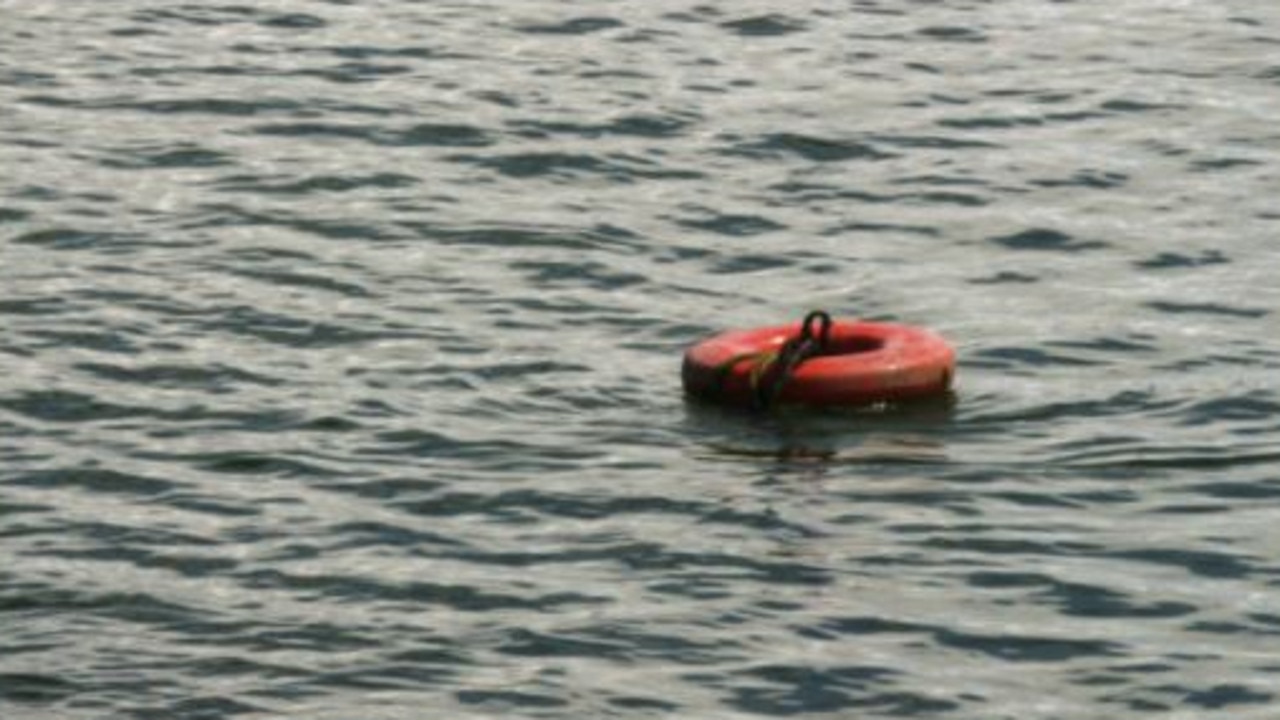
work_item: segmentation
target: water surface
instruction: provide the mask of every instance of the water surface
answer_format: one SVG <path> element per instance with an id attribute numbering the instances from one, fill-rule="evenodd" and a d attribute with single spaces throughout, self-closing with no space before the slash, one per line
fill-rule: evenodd
<path id="1" fill-rule="evenodd" d="M 1280 358 L 1276 234 L 1280 226 L 1280 12 L 1264 3 L 1081 2 L 611 3 L 362 2 L 184 3 L 126 0 L 107 4 L 0 2 L 0 628 L 0 705 L 4 718 L 547 717 L 1273 718 L 1280 703 Z M 684 347 L 721 328 L 781 323 L 819 306 L 837 314 L 926 325 L 951 338 L 961 355 L 955 402 L 848 413 L 737 414 L 685 403 L 677 381 Z"/>

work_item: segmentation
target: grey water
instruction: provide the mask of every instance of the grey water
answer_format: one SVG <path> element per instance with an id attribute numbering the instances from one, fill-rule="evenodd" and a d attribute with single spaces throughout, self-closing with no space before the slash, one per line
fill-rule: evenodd
<path id="1" fill-rule="evenodd" d="M 274 0 L 270 2 L 0 0 L 0 718 L 33 718 L 622 718 L 1273 719 L 1280 709 L 1280 4 L 1259 0 L 848 0 L 825 2 Z M 958 348 L 957 392 L 949 402 L 847 412 L 738 413 L 685 402 L 678 381 L 682 350 L 720 329 L 792 322 L 812 309 L 931 327 Z"/>

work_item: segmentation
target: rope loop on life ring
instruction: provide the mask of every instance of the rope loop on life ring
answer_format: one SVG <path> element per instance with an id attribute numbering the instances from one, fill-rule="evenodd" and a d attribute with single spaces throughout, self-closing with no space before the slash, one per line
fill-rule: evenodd
<path id="1" fill-rule="evenodd" d="M 800 335 L 787 340 L 777 352 L 756 365 L 751 374 L 751 382 L 754 393 L 753 407 L 761 412 L 773 406 L 778 396 L 801 364 L 811 358 L 819 356 L 827 349 L 833 320 L 828 313 L 818 310 L 809 313 L 802 321 Z M 816 322 L 819 327 L 816 336 L 812 328 Z"/>
<path id="2" fill-rule="evenodd" d="M 723 362 L 716 368 L 717 382 L 722 387 L 734 368 L 744 361 L 751 361 L 748 377 L 752 393 L 752 408 L 758 411 L 766 411 L 772 406 L 799 366 L 808 359 L 821 355 L 828 348 L 833 320 L 826 311 L 816 310 L 807 314 L 802 322 L 799 336 L 787 339 L 777 350 L 746 353 L 734 356 Z"/>

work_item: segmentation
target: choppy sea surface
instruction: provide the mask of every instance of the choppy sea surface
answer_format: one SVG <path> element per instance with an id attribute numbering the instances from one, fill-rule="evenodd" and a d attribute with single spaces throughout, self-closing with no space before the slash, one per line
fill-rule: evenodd
<path id="1" fill-rule="evenodd" d="M 226 2 L 0 0 L 0 717 L 27 718 L 945 718 L 949 719 L 1276 718 L 1280 710 L 1280 4 L 1246 0 L 695 2 L 292 0 Z M 680 352 L 719 329 L 796 321 L 807 309 L 928 326 L 952 340 L 960 356 L 953 401 L 850 412 L 741 414 L 686 403 L 678 383 Z"/>

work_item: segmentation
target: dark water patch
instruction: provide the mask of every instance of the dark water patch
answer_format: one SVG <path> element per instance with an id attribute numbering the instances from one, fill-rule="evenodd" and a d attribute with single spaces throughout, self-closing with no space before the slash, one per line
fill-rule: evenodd
<path id="1" fill-rule="evenodd" d="M 0 206 L 0 224 L 23 222 L 31 218 L 32 212 L 17 208 Z"/>
<path id="2" fill-rule="evenodd" d="M 271 70 L 265 67 L 250 64 L 234 65 L 225 64 L 209 65 L 181 65 L 166 64 L 162 65 L 137 67 L 130 70 L 131 75 L 146 78 L 162 78 L 188 75 L 233 78 L 243 76 L 260 76 L 272 74 Z"/>
<path id="3" fill-rule="evenodd" d="M 965 207 L 979 207 L 989 204 L 989 200 L 977 195 L 954 192 L 924 192 L 900 196 L 906 200 L 915 204 L 938 205 L 955 205 Z"/>
<path id="4" fill-rule="evenodd" d="M 890 203 L 897 199 L 897 195 L 844 188 L 822 184 L 794 182 L 789 181 L 771 186 L 770 190 L 788 195 L 797 202 L 840 201 L 848 201 L 872 204 Z"/>
<path id="5" fill-rule="evenodd" d="M 47 556 L 65 560 L 106 562 L 113 566 L 124 563 L 136 568 L 165 570 L 187 578 L 202 578 L 226 573 L 240 565 L 237 559 L 178 554 L 169 550 L 157 552 L 136 545 L 138 540 L 122 539 L 123 544 L 109 547 L 69 548 L 49 548 L 25 551 L 26 556 Z"/>
<path id="6" fill-rule="evenodd" d="M 1100 498 L 1095 494 L 1085 498 L 1078 498 L 1063 494 L 1055 493 L 1009 491 L 989 492 L 990 497 L 1026 507 L 1081 508 L 1086 506 L 1086 501 L 1096 501 Z M 1117 501 L 1115 497 L 1108 497 L 1103 501 Z M 1122 499 L 1126 501 L 1132 500 L 1131 496 Z"/>
<path id="7" fill-rule="evenodd" d="M 853 140 L 843 140 L 791 133 L 772 133 L 748 140 L 734 136 L 725 136 L 721 138 L 733 144 L 722 150 L 722 154 L 758 159 L 780 159 L 792 156 L 815 162 L 842 162 L 854 160 L 876 161 L 890 159 L 897 155 L 879 149 L 872 144 Z"/>
<path id="8" fill-rule="evenodd" d="M 227 273 L 260 280 L 269 285 L 316 290 L 352 298 L 370 298 L 374 295 L 363 286 L 330 277 L 280 269 L 267 269 L 257 270 L 240 267 L 225 267 L 220 269 Z"/>
<path id="9" fill-rule="evenodd" d="M 396 47 L 385 45 L 343 45 L 327 47 L 325 51 L 338 57 L 360 60 L 383 57 L 422 59 L 441 59 L 445 58 L 462 59 L 469 56 L 442 51 L 430 46 L 410 46 Z"/>
<path id="10" fill-rule="evenodd" d="M 1187 486 L 1182 490 L 1195 494 L 1220 499 L 1254 501 L 1273 500 L 1280 499 L 1280 480 L 1271 480 L 1262 479 L 1248 482 L 1238 481 L 1218 481 L 1199 483 Z"/>
<path id="11" fill-rule="evenodd" d="M 1061 187 L 1079 187 L 1095 189 L 1111 189 L 1122 186 L 1129 181 L 1129 176 L 1125 173 L 1102 171 L 1093 171 L 1083 170 L 1068 178 L 1062 179 L 1047 179 L 1031 180 L 1030 184 L 1040 187 L 1052 188 Z"/>
<path id="12" fill-rule="evenodd" d="M 328 551 L 375 546 L 405 547 L 420 551 L 435 547 L 448 547 L 455 548 L 465 545 L 461 541 L 437 533 L 415 530 L 383 522 L 371 521 L 350 521 L 331 526 L 329 530 L 335 538 L 342 538 Z"/>
<path id="13" fill-rule="evenodd" d="M 1108 551 L 1101 553 L 1103 557 L 1122 560 L 1182 568 L 1189 574 L 1205 578 L 1226 579 L 1242 579 L 1259 572 L 1261 568 L 1241 556 L 1224 553 L 1175 548 L 1149 548 L 1151 549 Z"/>
<path id="14" fill-rule="evenodd" d="M 209 97 L 211 98 L 156 100 L 141 101 L 133 100 L 115 100 L 74 102 L 70 105 L 92 110 L 124 110 L 163 115 L 182 115 L 186 114 L 243 117 L 267 114 L 303 115 L 309 112 L 308 108 L 297 101 L 265 97 L 250 101 Z"/>
<path id="15" fill-rule="evenodd" d="M 95 544 L 97 551 L 126 553 L 149 547 L 158 547 L 168 551 L 176 547 L 199 548 L 206 551 L 219 546 L 215 541 L 178 529 L 147 528 L 121 524 L 128 519 L 116 519 L 116 523 L 71 523 L 54 528 L 44 528 L 45 533 L 65 539 L 85 539 Z M 42 543 L 42 549 L 51 552 L 66 552 L 68 547 L 57 547 Z"/>
<path id="16" fill-rule="evenodd" d="M 1162 252 L 1145 260 L 1135 262 L 1134 265 L 1139 268 L 1161 270 L 1165 269 L 1186 268 L 1227 263 L 1230 262 L 1229 258 L 1219 250 L 1205 250 L 1194 256 L 1183 253 L 1169 252 Z"/>
<path id="17" fill-rule="evenodd" d="M 1108 117 L 1107 113 L 1091 111 L 1069 111 L 1067 112 L 1048 113 L 1044 115 L 1045 119 L 1051 122 L 1062 123 L 1077 123 L 1100 119 Z"/>
<path id="18" fill-rule="evenodd" d="M 112 156 L 98 161 L 102 166 L 122 169 L 186 168 L 215 167 L 232 164 L 233 158 L 226 153 L 204 148 L 195 143 L 183 142 L 168 146 L 128 148 L 113 151 Z"/>
<path id="19" fill-rule="evenodd" d="M 336 138 L 360 140 L 378 146 L 401 147 L 482 147 L 492 145 L 495 140 L 483 128 L 458 124 L 420 123 L 400 129 L 396 129 L 370 124 L 307 121 L 303 122 L 279 122 L 255 125 L 247 129 L 248 133 L 266 136 L 306 138 Z"/>
<path id="20" fill-rule="evenodd" d="M 466 706 L 481 706 L 507 712 L 532 708 L 546 709 L 563 707 L 571 704 L 564 698 L 524 691 L 504 690 L 458 690 L 454 695 L 459 703 Z"/>
<path id="21" fill-rule="evenodd" d="M 201 26 L 211 26 L 250 21 L 262 12 L 249 6 L 231 4 L 216 6 L 189 4 L 179 4 L 162 9 L 150 9 L 133 12 L 129 18 L 136 22 L 147 23 L 164 23 L 175 22 Z"/>
<path id="22" fill-rule="evenodd" d="M 1008 235 L 990 237 L 989 241 L 1009 249 L 1018 250 L 1072 252 L 1078 252 L 1109 247 L 1109 244 L 1101 241 L 1086 241 L 1080 240 L 1060 231 L 1044 228 L 1034 228 Z"/>
<path id="23" fill-rule="evenodd" d="M 523 261 L 509 264 L 510 269 L 524 271 L 530 281 L 544 287 L 590 287 L 601 290 L 617 290 L 649 282 L 649 278 L 643 274 L 617 271 L 600 262 L 573 262 Z"/>
<path id="24" fill-rule="evenodd" d="M 183 24 L 204 27 L 224 26 L 241 23 L 253 23 L 261 27 L 303 31 L 325 27 L 328 23 L 321 17 L 305 13 L 274 13 L 243 5 L 213 5 L 180 4 L 162 9 L 150 9 L 135 12 L 128 18 L 134 22 L 146 24 Z"/>
<path id="25" fill-rule="evenodd" d="M 9 481 L 13 484 L 47 489 L 66 488 L 75 488 L 97 493 L 123 494 L 145 496 L 153 496 L 172 491 L 178 486 L 173 482 L 130 473 L 125 473 L 103 468 L 81 467 L 34 471 L 17 476 Z"/>
<path id="26" fill-rule="evenodd" d="M 522 629 L 510 630 L 497 649 L 501 653 L 525 657 L 590 657 L 625 662 L 643 658 L 657 659 L 684 664 L 699 664 L 714 656 L 717 644 L 692 641 L 688 637 L 645 632 L 619 625 L 615 626 L 586 627 L 554 634 Z"/>
<path id="27" fill-rule="evenodd" d="M 24 514 L 36 514 L 48 512 L 54 509 L 53 507 L 46 505 L 30 503 L 18 503 L 7 499 L 0 503 L 0 517 L 21 515 Z M 10 535 L 14 526 L 8 526 L 9 530 L 0 530 L 0 537 Z M 5 482 L 10 482 L 6 478 Z"/>
<path id="28" fill-rule="evenodd" d="M 945 118 L 936 122 L 939 126 L 956 129 L 967 130 L 1000 130 L 1018 127 L 1039 126 L 1045 123 L 1044 117 L 1038 115 L 1018 116 L 984 116 L 957 118 Z"/>
<path id="29" fill-rule="evenodd" d="M 1264 165 L 1262 161 L 1249 158 L 1233 158 L 1227 157 L 1193 161 L 1189 166 L 1190 172 L 1214 172 L 1244 167 L 1254 167 Z"/>
<path id="30" fill-rule="evenodd" d="M 1183 697 L 1182 704 L 1209 709 L 1217 709 L 1241 705 L 1270 704 L 1276 697 L 1273 693 L 1267 692 L 1236 683 L 1217 684 L 1204 690 L 1192 690 Z"/>
<path id="31" fill-rule="evenodd" d="M 324 348 L 342 346 L 356 346 L 391 338 L 414 337 L 409 331 L 387 327 L 368 329 L 368 325 L 355 318 L 350 318 L 343 324 L 306 319 L 280 313 L 273 313 L 245 306 L 221 309 L 215 319 L 197 322 L 198 326 L 205 331 L 257 338 L 270 344 L 293 348 Z"/>
<path id="32" fill-rule="evenodd" d="M 505 361 L 471 369 L 473 374 L 486 381 L 514 380 L 534 376 L 539 378 L 558 373 L 588 373 L 593 369 L 587 365 L 549 360 L 534 360 L 532 361 Z"/>
<path id="33" fill-rule="evenodd" d="M 413 72 L 415 68 L 411 65 L 363 62 L 347 62 L 323 68 L 309 68 L 290 71 L 287 75 L 318 78 L 335 83 L 360 83 L 385 81 L 388 77 Z"/>
<path id="34" fill-rule="evenodd" d="M 184 459 L 204 471 L 221 474 L 258 476 L 297 477 L 317 479 L 336 476 L 340 474 L 337 470 L 327 468 L 315 462 L 310 462 L 275 454 L 235 451 L 204 453 L 189 456 Z"/>
<path id="35" fill-rule="evenodd" d="M 303 13 L 287 13 L 273 15 L 260 21 L 259 24 L 264 27 L 289 29 L 290 30 L 307 30 L 325 27 L 328 23 L 323 19 L 314 15 Z"/>
<path id="36" fill-rule="evenodd" d="M 982 349 L 969 353 L 966 358 L 966 363 L 974 363 L 984 367 L 1012 369 L 1022 366 L 1042 367 L 1057 366 L 1066 366 L 1085 367 L 1107 364 L 1102 360 L 1092 359 L 1074 355 L 1056 354 L 1043 349 L 1031 347 L 995 347 Z"/>
<path id="37" fill-rule="evenodd" d="M 994 571 L 978 571 L 970 574 L 967 579 L 972 586 L 985 589 L 1000 589 L 1033 590 L 1034 601 L 1048 601 L 1058 606 L 1063 615 L 1092 618 L 1157 618 L 1180 617 L 1196 612 L 1199 608 L 1188 603 L 1169 601 L 1141 603 L 1118 591 L 1094 585 L 1060 581 L 1041 573 Z"/>
<path id="38" fill-rule="evenodd" d="M 1119 656 L 1124 654 L 1124 645 L 1113 641 L 1075 637 L 1065 638 L 1024 634 L 985 634 L 962 631 L 949 627 L 902 621 L 878 617 L 863 616 L 825 619 L 814 628 L 820 633 L 837 635 L 918 634 L 931 636 L 940 645 L 972 653 L 992 656 L 1006 661 L 1048 663 L 1068 662 L 1082 658 Z"/>
<path id="39" fill-rule="evenodd" d="M 1096 551 L 1095 547 L 1086 543 L 1060 540 L 1042 540 L 1008 537 L 986 537 L 974 534 L 962 535 L 954 528 L 934 528 L 926 526 L 912 529 L 914 533 L 926 535 L 915 544 L 930 550 L 972 553 L 977 555 L 1050 557 L 1086 555 Z M 965 532 L 972 533 L 979 528 L 968 527 Z M 895 528 L 896 533 L 904 534 L 904 528 Z M 938 534 L 945 529 L 952 534 Z"/>
<path id="40" fill-rule="evenodd" d="M 678 224 L 684 227 L 725 235 L 737 237 L 756 235 L 781 230 L 786 226 L 760 215 L 748 214 L 725 214 L 712 211 L 700 213 L 705 217 L 683 219 L 677 220 Z"/>
<path id="41" fill-rule="evenodd" d="M 79 684 L 64 678 L 45 674 L 0 672 L 0 699 L 9 702 L 25 704 L 44 704 L 62 701 L 74 696 L 82 690 Z"/>
<path id="42" fill-rule="evenodd" d="M 511 178 L 521 179 L 544 177 L 560 180 L 571 180 L 587 176 L 603 177 L 618 183 L 630 183 L 640 180 L 693 180 L 702 178 L 705 174 L 697 170 L 666 169 L 654 160 L 618 153 L 603 155 L 547 151 L 543 152 L 527 152 L 485 156 L 471 155 L 455 155 L 448 158 L 453 162 L 493 171 Z"/>
<path id="43" fill-rule="evenodd" d="M 680 705 L 672 701 L 650 697 L 629 695 L 623 696 L 616 695 L 607 699 L 607 703 L 611 706 L 622 710 L 631 712 L 650 711 L 675 714 L 680 710 Z"/>
<path id="44" fill-rule="evenodd" d="M 737 672 L 727 684 L 731 695 L 725 703 L 748 713 L 776 716 L 857 711 L 883 713 L 892 716 L 914 716 L 959 709 L 954 702 L 893 689 L 899 671 L 877 666 L 851 666 L 821 667 L 801 665 L 764 665 Z"/>
<path id="45" fill-rule="evenodd" d="M 319 692 L 330 693 L 336 688 L 345 688 L 357 690 L 393 690 L 408 691 L 445 684 L 459 673 L 459 667 L 448 667 L 441 663 L 430 665 L 414 664 L 380 664 L 375 667 L 321 672 L 312 677 L 307 684 Z"/>
<path id="46" fill-rule="evenodd" d="M 273 214 L 267 214 L 232 204 L 218 203 L 207 203 L 200 206 L 200 217 L 187 222 L 183 228 L 187 230 L 244 226 L 277 226 L 289 228 L 301 233 L 332 240 L 387 241 L 397 239 L 380 225 L 350 222 L 348 216 L 340 220 L 326 219 L 318 217 L 289 214 L 277 209 Z"/>
<path id="47" fill-rule="evenodd" d="M 187 698 L 162 705 L 141 703 L 131 708 L 131 715 L 138 720 L 163 720 L 167 718 L 192 718 L 200 720 L 213 720 L 217 718 L 230 718 L 250 713 L 261 713 L 267 710 L 265 706 L 251 704 L 240 700 L 215 695 Z"/>
<path id="48" fill-rule="evenodd" d="M 1245 447 L 1234 447 L 1220 445 L 1189 444 L 1176 447 L 1144 446 L 1079 453 L 1064 459 L 1081 468 L 1091 468 L 1134 471 L 1141 470 L 1151 471 L 1158 470 L 1211 471 L 1272 464 L 1280 460 L 1280 451 L 1256 450 Z"/>
<path id="49" fill-rule="evenodd" d="M 29 69 L 5 68 L 0 70 L 0 86 L 21 87 L 38 87 L 47 88 L 56 87 L 60 85 L 56 74 Z"/>
<path id="50" fill-rule="evenodd" d="M 45 202 L 61 200 L 67 197 L 72 197 L 60 189 L 46 185 L 30 184 L 25 184 L 10 191 L 9 196 L 17 198 Z"/>
<path id="51" fill-rule="evenodd" d="M 1174 314 L 1201 314 L 1240 318 L 1259 318 L 1271 314 L 1270 310 L 1259 308 L 1248 308 L 1234 307 L 1216 303 L 1189 303 L 1169 301 L 1153 301 L 1144 304 L 1148 307 L 1162 312 Z"/>
<path id="52" fill-rule="evenodd" d="M 217 622 L 204 618 L 183 626 L 191 635 L 193 644 L 227 645 L 231 639 L 251 654 L 287 651 L 295 652 L 312 650 L 331 653 L 367 650 L 385 646 L 384 640 L 370 637 L 368 633 L 356 632 L 348 627 L 319 621 L 269 625 Z M 269 582 L 266 587 L 273 588 L 278 586 Z"/>
<path id="53" fill-rule="evenodd" d="M 970 633 L 944 628 L 934 632 L 934 638 L 942 645 L 968 652 L 978 653 L 1013 662 L 1053 663 L 1067 662 L 1084 658 L 1112 657 L 1125 654 L 1125 646 L 1114 641 L 1098 639 L 1064 638 L 1030 635 Z"/>
<path id="54" fill-rule="evenodd" d="M 422 182 L 416 177 L 397 173 L 377 173 L 363 176 L 320 175 L 299 179 L 287 179 L 283 177 L 271 177 L 247 175 L 237 175 L 220 178 L 214 185 L 221 191 L 261 194 L 303 195 L 320 192 L 346 192 L 368 188 L 375 189 L 392 189 L 410 187 Z"/>
<path id="55" fill-rule="evenodd" d="M 607 30 L 625 27 L 625 23 L 615 18 L 599 16 L 583 16 L 556 23 L 544 24 L 522 25 L 517 28 L 519 32 L 531 34 L 572 35 L 585 35 Z"/>
<path id="56" fill-rule="evenodd" d="M 71 306 L 64 297 L 26 297 L 22 298 L 0 299 L 0 315 L 41 316 L 59 315 L 71 311 Z"/>
<path id="57" fill-rule="evenodd" d="M 388 653 L 387 657 L 390 661 L 412 665 L 443 665 L 459 668 L 471 664 L 468 653 L 465 648 L 460 648 L 453 645 L 446 640 L 429 640 L 425 642 L 419 641 L 416 647 Z"/>
<path id="58" fill-rule="evenodd" d="M 1264 627 L 1266 632 L 1271 633 L 1280 631 L 1280 615 L 1260 612 L 1248 613 L 1248 619 Z"/>
<path id="59" fill-rule="evenodd" d="M 77 108 L 84 107 L 83 101 L 69 99 L 50 94 L 37 93 L 21 96 L 16 101 L 39 106 L 58 108 Z M 54 147 L 58 145 L 39 141 L 29 141 L 29 143 L 41 143 L 34 145 L 27 145 L 37 147 Z"/>
<path id="60" fill-rule="evenodd" d="M 541 248 L 550 250 L 601 251 L 631 253 L 643 245 L 641 237 L 624 228 L 604 223 L 591 225 L 558 227 L 527 224 L 506 224 L 498 223 L 468 227 L 460 227 L 416 221 L 401 221 L 399 225 L 414 232 L 421 237 L 440 244 L 497 248 Z"/>
<path id="61" fill-rule="evenodd" d="M 770 13 L 721 23 L 721 27 L 737 35 L 747 37 L 769 37 L 786 35 L 801 31 L 807 28 L 807 24 L 796 18 L 780 14 Z"/>
<path id="62" fill-rule="evenodd" d="M 715 264 L 708 268 L 708 272 L 715 274 L 747 274 L 767 271 L 794 266 L 797 261 L 793 258 L 781 255 L 770 255 L 741 253 L 726 257 L 719 258 Z"/>
<path id="63" fill-rule="evenodd" d="M 771 562 L 718 553 L 694 553 L 666 551 L 653 546 L 639 553 L 630 553 L 619 559 L 630 569 L 636 571 L 661 571 L 674 575 L 675 583 L 650 584 L 648 590 L 679 595 L 689 595 L 688 583 L 726 583 L 732 586 L 742 582 L 758 582 L 766 585 L 827 586 L 833 582 L 833 576 L 827 569 L 795 562 Z M 723 590 L 715 596 L 722 596 L 727 592 Z"/>
<path id="64" fill-rule="evenodd" d="M 1189 156 L 1193 151 L 1187 147 L 1175 144 L 1169 141 L 1161 139 L 1162 140 L 1149 140 L 1141 143 L 1143 149 L 1153 152 L 1163 157 L 1174 158 Z"/>
<path id="65" fill-rule="evenodd" d="M 115 592 L 97 593 L 39 586 L 25 587 L 10 587 L 8 592 L 0 595 L 0 612 L 37 612 L 45 614 L 61 612 L 70 612 L 146 625 L 170 627 L 199 621 L 203 614 L 199 609 L 165 601 L 144 592 Z"/>
<path id="66" fill-rule="evenodd" d="M 522 467 L 545 470 L 559 468 L 566 464 L 572 466 L 573 462 L 598 457 L 598 453 L 586 448 L 557 447 L 552 449 L 540 448 L 524 443 L 522 434 L 490 439 L 465 439 L 434 430 L 416 429 L 387 431 L 376 435 L 377 444 L 356 449 L 358 455 L 376 457 L 398 457 L 449 458 L 479 462 L 491 462 L 512 470 Z M 434 514 L 435 502 L 416 507 L 415 511 Z M 454 508 L 447 497 L 442 499 L 446 514 Z M 465 494 L 457 498 L 466 506 L 473 497 Z"/>
<path id="67" fill-rule="evenodd" d="M 613 537 L 586 537 L 581 539 L 574 546 L 542 551 L 535 550 L 491 552 L 468 548 L 454 552 L 442 551 L 436 555 L 459 560 L 517 568 L 529 568 L 564 564 L 569 565 L 589 563 L 615 562 L 619 559 L 637 553 L 654 552 L 651 544 L 639 542 L 617 543 Z"/>
<path id="68" fill-rule="evenodd" d="M 1184 408 L 1180 414 L 1181 423 L 1187 425 L 1199 425 L 1238 421 L 1280 422 L 1280 404 L 1271 394 L 1264 391 L 1241 395 L 1216 397 L 1194 403 Z"/>
<path id="69" fill-rule="evenodd" d="M 514 511 L 528 511 L 544 516 L 583 519 L 619 518 L 631 515 L 687 516 L 702 524 L 731 526 L 757 530 L 780 531 L 797 536 L 811 536 L 815 532 L 803 525 L 790 522 L 771 511 L 747 512 L 691 501 L 679 501 L 663 497 L 647 496 L 601 497 L 523 490 L 511 490 L 494 494 L 450 492 L 428 499 L 403 503 L 398 506 L 417 515 L 437 516 L 490 515 L 507 515 Z M 646 563 L 642 558 L 658 548 L 646 545 L 627 555 L 639 563 Z"/>
<path id="70" fill-rule="evenodd" d="M 860 221 L 854 221 L 839 224 L 823 230 L 822 235 L 838 235 L 848 233 L 874 233 L 903 234 L 933 237 L 940 235 L 940 230 L 936 227 L 917 225 Z"/>
<path id="71" fill-rule="evenodd" d="M 360 576 L 323 574 L 291 574 L 271 568 L 236 574 L 237 581 L 244 587 L 254 589 L 282 589 L 316 600 L 323 598 L 345 603 L 372 602 L 410 602 L 425 605 L 439 605 L 463 612 L 491 612 L 507 610 L 551 611 L 571 606 L 595 605 L 606 601 L 601 598 L 573 592 L 561 592 L 527 596 L 485 590 L 466 585 L 414 581 L 397 583 Z"/>
<path id="72" fill-rule="evenodd" d="M 170 508 L 222 517 L 251 517 L 263 515 L 263 508 L 246 502 L 235 503 L 223 498 L 184 492 L 170 492 L 158 498 L 153 502 L 166 508 Z"/>
<path id="73" fill-rule="evenodd" d="M 446 481 L 414 477 L 396 478 L 372 478 L 340 479 L 333 481 L 317 483 L 317 487 L 329 491 L 351 494 L 359 497 L 389 500 L 403 496 L 420 495 L 438 491 L 445 485 Z"/>
<path id="74" fill-rule="evenodd" d="M 917 31 L 919 35 L 932 40 L 949 42 L 982 43 L 987 42 L 989 38 L 978 29 L 969 27 L 949 25 L 937 25 L 923 28 Z"/>
<path id="75" fill-rule="evenodd" d="M 1037 276 L 1013 271 L 1001 271 L 991 275 L 979 278 L 968 279 L 968 283 L 981 285 L 996 284 L 1031 284 L 1040 282 L 1041 278 Z"/>
<path id="76" fill-rule="evenodd" d="M 25 233 L 9 240 L 16 245 L 30 245 L 60 251 L 92 250 L 101 253 L 113 253 L 147 245 L 148 241 L 143 236 L 105 231 L 88 231 L 69 228 L 55 228 Z"/>
<path id="77" fill-rule="evenodd" d="M 109 30 L 107 34 L 113 37 L 126 38 L 153 37 L 159 37 L 166 34 L 158 29 L 134 26 L 120 27 Z"/>
<path id="78" fill-rule="evenodd" d="M 1157 351 L 1157 347 L 1150 342 L 1150 336 L 1139 336 L 1131 334 L 1126 337 L 1101 337 L 1089 340 L 1069 340 L 1047 341 L 1045 346 L 1075 350 L 1097 351 L 1104 353 L 1151 353 Z"/>
<path id="79" fill-rule="evenodd" d="M 48 422 L 67 423 L 93 422 L 134 417 L 143 417 L 153 414 L 151 409 L 138 406 L 123 405 L 105 401 L 93 396 L 77 392 L 61 390 L 40 390 L 0 396 L 0 408 L 29 418 Z"/>
<path id="80" fill-rule="evenodd" d="M 1199 621 L 1187 625 L 1184 629 L 1190 632 L 1217 635 L 1235 635 L 1274 636 L 1280 634 L 1273 630 L 1266 628 L 1261 628 L 1253 624 L 1229 621 Z"/>
<path id="81" fill-rule="evenodd" d="M 943 104 L 968 104 L 969 100 L 935 93 L 930 93 L 927 97 L 927 101 L 913 100 L 905 104 L 911 107 L 926 107 L 934 103 Z M 940 75 L 944 72 L 942 68 L 935 64 L 920 62 L 907 62 L 902 65 L 905 69 L 930 75 Z"/>
<path id="82" fill-rule="evenodd" d="M 372 142 L 379 132 L 379 127 L 362 124 L 306 121 L 300 122 L 260 124 L 248 128 L 247 132 L 259 135 L 308 138 L 315 137 L 340 138 L 354 138 Z"/>
<path id="83" fill-rule="evenodd" d="M 217 364 L 197 366 L 161 364 L 134 366 L 130 367 L 105 363 L 92 362 L 75 364 L 73 368 L 90 373 L 100 378 L 128 384 L 142 385 L 149 388 L 192 388 L 215 392 L 229 392 L 241 389 L 243 385 L 280 386 L 284 381 Z"/>
<path id="84" fill-rule="evenodd" d="M 867 136 L 869 141 L 903 149 L 965 150 L 985 150 L 996 149 L 1001 147 L 998 143 L 969 137 L 963 138 L 945 136 L 925 135 L 882 134 L 878 133 Z"/>
<path id="85" fill-rule="evenodd" d="M 1180 104 L 1152 103 L 1131 99 L 1122 98 L 1103 102 L 1100 106 L 1101 110 L 1111 113 L 1144 113 L 1186 109 Z"/>
<path id="86" fill-rule="evenodd" d="M 569 135 L 590 139 L 615 136 L 623 137 L 666 138 L 675 137 L 687 131 L 695 118 L 670 115 L 631 114 L 614 119 L 609 122 L 596 124 L 538 120 L 519 120 L 508 124 L 513 135 L 527 138 L 542 139 L 556 135 Z"/>
<path id="87" fill-rule="evenodd" d="M 1264 351 L 1214 352 L 1218 347 L 1214 345 L 1209 345 L 1204 348 L 1206 354 L 1193 358 L 1186 358 L 1163 364 L 1153 369 L 1162 371 L 1185 372 L 1215 368 L 1219 369 L 1230 366 L 1241 367 L 1273 367 L 1277 364 L 1271 360 L 1271 355 Z"/>

